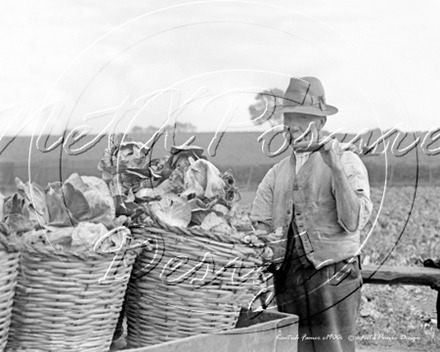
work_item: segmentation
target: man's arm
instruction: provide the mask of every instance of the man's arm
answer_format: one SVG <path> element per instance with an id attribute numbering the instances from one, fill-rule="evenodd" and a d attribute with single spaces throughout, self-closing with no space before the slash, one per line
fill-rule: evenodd
<path id="1" fill-rule="evenodd" d="M 352 232 L 356 231 L 358 229 L 360 209 L 361 207 L 361 199 L 357 195 L 351 185 L 340 162 L 339 165 L 332 168 L 334 187 L 334 191 L 339 219 L 345 225 L 346 229 Z"/>
<path id="2" fill-rule="evenodd" d="M 337 207 L 338 219 L 341 225 L 349 232 L 354 232 L 363 227 L 371 214 L 372 204 L 369 198 L 369 188 L 367 171 L 359 158 L 350 152 L 344 153 L 344 162 L 340 159 L 343 157 L 338 143 L 331 141 L 325 144 L 321 154 L 323 159 L 332 171 L 334 192 Z"/>
<path id="3" fill-rule="evenodd" d="M 275 179 L 275 175 L 274 168 L 271 168 L 267 173 L 258 187 L 255 198 L 252 204 L 250 216 L 252 223 L 255 228 L 260 230 L 264 230 L 269 234 L 272 230 L 272 224 L 273 200 L 273 191 Z"/>
<path id="4" fill-rule="evenodd" d="M 275 265 L 270 267 L 274 270 L 278 269 L 285 257 L 287 238 L 284 234 L 282 228 L 275 229 L 272 217 L 274 204 L 274 190 L 276 179 L 277 166 L 275 166 L 271 169 L 270 169 L 260 184 L 257 191 L 256 196 L 253 202 L 251 212 L 251 216 L 252 223 L 255 229 L 264 231 L 266 234 L 266 245 L 264 259 L 268 262 Z"/>

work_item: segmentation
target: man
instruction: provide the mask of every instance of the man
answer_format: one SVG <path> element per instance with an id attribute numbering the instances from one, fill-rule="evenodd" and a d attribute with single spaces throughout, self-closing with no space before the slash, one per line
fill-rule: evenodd
<path id="1" fill-rule="evenodd" d="M 367 170 L 358 156 L 335 140 L 322 141 L 321 131 L 328 117 L 338 112 L 337 108 L 326 104 L 323 85 L 316 77 L 291 78 L 285 94 L 282 108 L 284 123 L 291 141 L 292 155 L 282 160 L 269 171 L 259 186 L 251 211 L 251 219 L 257 227 L 270 233 L 281 227 L 283 231 L 285 256 L 280 267 L 274 271 L 275 295 L 279 311 L 299 315 L 299 351 L 349 352 L 355 350 L 355 327 L 361 296 L 360 288 L 362 284 L 359 259 L 360 237 L 359 232 L 369 219 L 372 209 L 372 204 L 369 198 L 369 186 Z M 313 152 L 295 150 L 295 143 L 300 140 L 312 142 L 320 142 L 322 146 Z M 274 245 L 274 254 L 281 250 Z"/>

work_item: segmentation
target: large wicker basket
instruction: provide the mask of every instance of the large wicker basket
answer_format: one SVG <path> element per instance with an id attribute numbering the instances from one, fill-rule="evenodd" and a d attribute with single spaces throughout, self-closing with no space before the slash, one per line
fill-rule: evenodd
<path id="1" fill-rule="evenodd" d="M 8 338 L 8 334 L 10 326 L 14 292 L 16 284 L 18 264 L 19 262 L 19 252 L 7 250 L 6 247 L 2 246 L 2 242 L 0 240 L 0 351 L 4 350 Z"/>
<path id="2" fill-rule="evenodd" d="M 127 291 L 126 312 L 128 329 L 127 342 L 129 349 L 155 344 L 202 333 L 213 333 L 234 328 L 242 306 L 248 306 L 256 298 L 256 294 L 261 288 L 260 280 L 262 265 L 261 259 L 256 255 L 255 251 L 239 241 L 227 236 L 222 236 L 207 232 L 168 226 L 156 218 L 154 227 L 132 228 L 132 232 L 146 235 L 152 244 L 154 251 L 142 251 L 136 260 Z"/>
<path id="3" fill-rule="evenodd" d="M 35 247 L 25 246 L 22 251 L 8 343 L 6 351 L 70 351 L 109 351 L 114 331 L 123 302 L 129 275 L 140 248 L 128 240 L 121 249 L 114 253 L 100 253 L 93 250 L 80 254 L 67 251 L 56 251 L 49 247 Z"/>

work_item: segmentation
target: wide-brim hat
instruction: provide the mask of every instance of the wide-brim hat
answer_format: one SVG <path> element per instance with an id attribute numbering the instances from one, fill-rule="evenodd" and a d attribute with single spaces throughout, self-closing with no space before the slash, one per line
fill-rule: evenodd
<path id="1" fill-rule="evenodd" d="M 290 81 L 289 85 L 286 90 L 283 99 L 283 103 L 280 109 L 282 113 L 286 113 L 290 112 L 307 114 L 319 116 L 327 116 L 335 114 L 339 111 L 337 108 L 326 103 L 324 88 L 320 80 L 314 77 L 303 77 L 299 78 L 293 77 Z"/>

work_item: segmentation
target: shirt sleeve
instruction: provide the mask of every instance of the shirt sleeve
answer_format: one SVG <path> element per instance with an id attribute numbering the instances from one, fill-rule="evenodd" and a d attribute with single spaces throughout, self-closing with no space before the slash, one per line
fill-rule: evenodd
<path id="1" fill-rule="evenodd" d="M 255 198 L 252 204 L 250 216 L 252 223 L 259 222 L 266 224 L 272 229 L 272 222 L 273 200 L 273 193 L 275 178 L 275 172 L 273 167 L 267 173 L 258 187 Z"/>
<path id="2" fill-rule="evenodd" d="M 349 233 L 354 233 L 364 228 L 372 213 L 373 205 L 370 198 L 370 189 L 367 169 L 359 157 L 351 151 L 342 153 L 341 158 L 341 162 L 348 179 L 353 189 L 360 200 L 359 218 L 357 228 L 353 231 L 349 231 L 340 219 L 340 215 L 338 215 L 338 222 L 345 231 Z"/>

